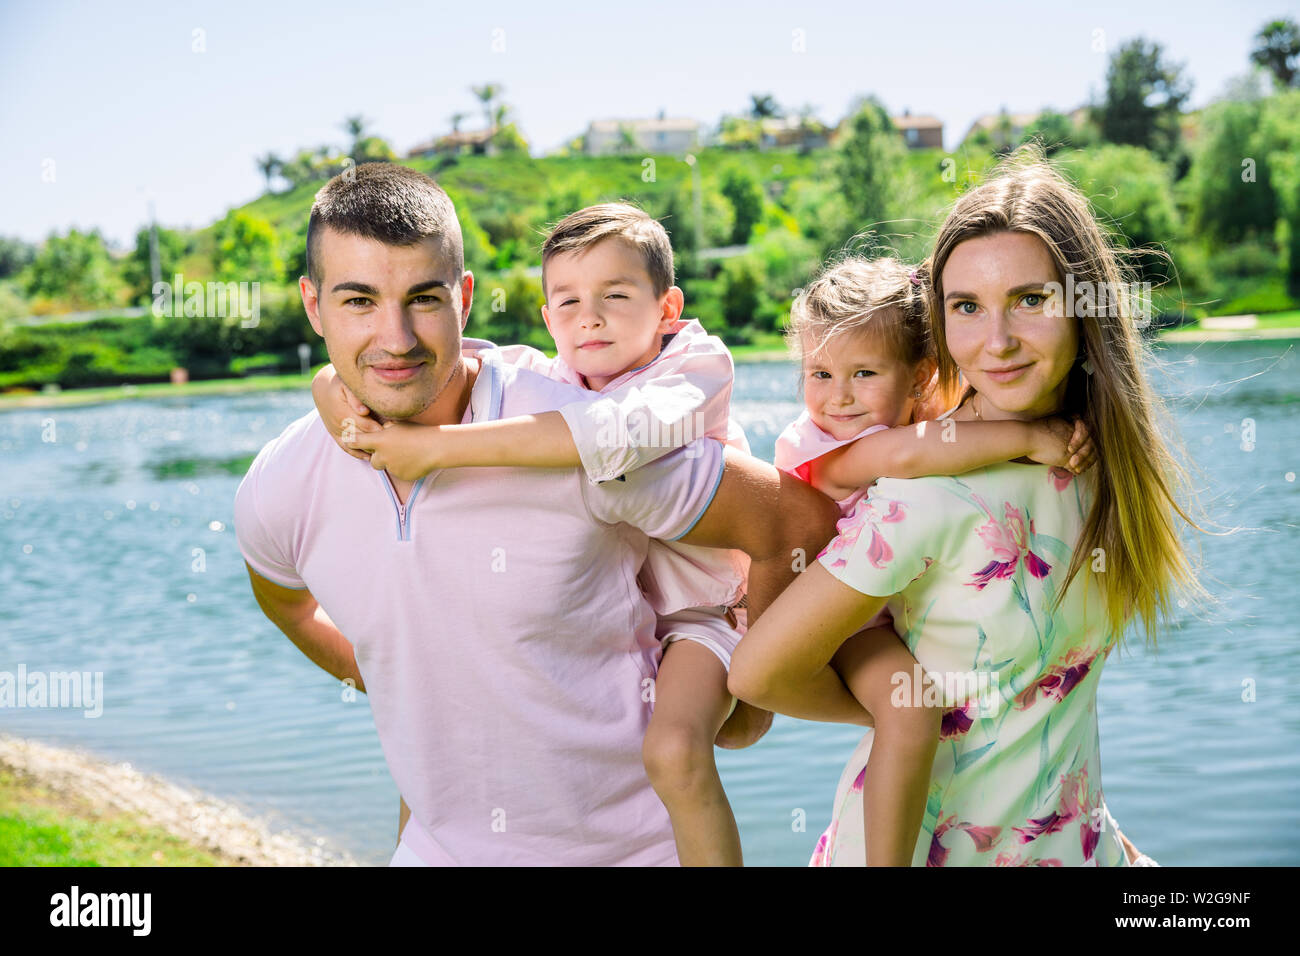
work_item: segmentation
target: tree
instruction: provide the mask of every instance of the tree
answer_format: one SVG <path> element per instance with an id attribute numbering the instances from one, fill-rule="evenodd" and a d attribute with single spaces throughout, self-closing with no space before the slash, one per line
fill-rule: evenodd
<path id="1" fill-rule="evenodd" d="M 721 283 L 721 296 L 724 322 L 729 329 L 737 330 L 751 327 L 761 305 L 762 278 L 759 267 L 748 255 L 727 260 L 722 270 Z"/>
<path id="2" fill-rule="evenodd" d="M 1180 138 L 1179 120 L 1183 105 L 1190 94 L 1191 83 L 1182 76 L 1183 66 L 1166 62 L 1160 44 L 1147 41 L 1140 37 L 1120 45 L 1108 65 L 1106 91 L 1103 104 L 1095 109 L 1095 119 L 1104 140 L 1113 143 L 1150 149 L 1166 159 L 1174 153 Z"/>
<path id="3" fill-rule="evenodd" d="M 266 180 L 268 192 L 273 192 L 272 182 L 272 178 L 278 174 L 284 165 L 283 161 L 273 153 L 269 152 L 255 161 Z"/>
<path id="4" fill-rule="evenodd" d="M 363 116 L 355 115 L 345 118 L 342 127 L 350 138 L 351 142 L 349 150 L 349 155 L 353 156 L 356 163 L 361 161 L 358 157 L 358 147 L 364 136 L 365 127 L 367 122 Z"/>
<path id="5" fill-rule="evenodd" d="M 275 282 L 283 275 L 283 265 L 278 254 L 276 233 L 269 222 L 247 212 L 237 210 L 231 212 L 214 226 L 214 262 L 217 278 L 223 281 Z"/>
<path id="6" fill-rule="evenodd" d="M 724 175 L 720 190 L 722 194 L 731 205 L 734 215 L 730 244 L 741 245 L 748 242 L 754 225 L 761 220 L 763 208 L 763 191 L 755 177 L 746 168 L 732 167 Z"/>
<path id="7" fill-rule="evenodd" d="M 1163 254 L 1182 231 L 1174 199 L 1169 167 L 1151 152 L 1132 146 L 1104 145 L 1098 148 L 1075 152 L 1064 158 L 1062 164 L 1100 214 L 1100 218 L 1118 232 L 1123 245 L 1136 250 L 1129 258 L 1140 279 L 1161 282 L 1170 279 L 1168 260 Z"/>
<path id="8" fill-rule="evenodd" d="M 459 132 L 460 125 L 468 117 L 467 113 L 458 111 L 451 114 L 450 119 L 453 134 L 458 134 Z"/>
<path id="9" fill-rule="evenodd" d="M 839 147 L 835 169 L 846 210 L 850 235 L 875 227 L 889 220 L 895 211 L 891 198 L 897 186 L 896 180 L 905 162 L 905 147 L 882 104 L 874 98 L 868 98 L 847 122 L 848 132 Z"/>
<path id="10" fill-rule="evenodd" d="M 1189 196 L 1194 229 L 1218 244 L 1239 242 L 1251 234 L 1271 236 L 1278 214 L 1276 198 L 1272 184 L 1272 168 L 1257 138 L 1264 107 L 1259 100 L 1226 100 L 1207 107 L 1201 116 L 1201 129 L 1188 179 Z"/>
<path id="11" fill-rule="evenodd" d="M 495 133 L 494 113 L 493 104 L 505 90 L 500 84 L 488 83 L 481 86 L 471 86 L 471 91 L 481 101 L 487 127 Z"/>
<path id="12" fill-rule="evenodd" d="M 1044 111 L 1023 130 L 1019 143 L 1023 144 L 1036 139 L 1042 146 L 1046 155 L 1051 156 L 1061 149 L 1069 147 L 1080 147 L 1086 145 L 1087 136 L 1076 128 L 1069 117 L 1049 109 Z"/>
<path id="13" fill-rule="evenodd" d="M 780 116 L 780 108 L 771 94 L 751 94 L 751 106 L 750 113 L 751 117 L 757 120 Z"/>
<path id="14" fill-rule="evenodd" d="M 123 264 L 122 275 L 136 301 L 148 301 L 152 299 L 153 277 L 152 272 L 151 227 L 146 225 L 137 232 L 134 249 Z M 157 230 L 157 243 L 160 276 L 162 280 L 170 282 L 173 276 L 179 269 L 181 262 L 190 251 L 191 245 L 187 237 L 176 231 L 159 226 Z"/>
<path id="15" fill-rule="evenodd" d="M 1284 238 L 1287 261 L 1287 291 L 1293 298 L 1300 299 L 1300 90 L 1293 90 L 1269 98 L 1264 104 L 1264 112 L 1260 122 L 1259 147 L 1270 170 L 1281 222 L 1277 233 Z"/>
<path id="16" fill-rule="evenodd" d="M 381 138 L 376 136 L 364 136 L 353 145 L 352 159 L 357 164 L 380 161 L 393 161 L 397 158 L 395 153 L 389 144 Z"/>
<path id="17" fill-rule="evenodd" d="M 1300 26 L 1292 19 L 1279 19 L 1268 24 L 1255 35 L 1256 45 L 1250 55 L 1252 62 L 1268 70 L 1273 76 L 1278 89 L 1286 89 L 1296 84 L 1300 74 L 1296 61 L 1300 56 Z"/>
<path id="18" fill-rule="evenodd" d="M 73 228 L 66 236 L 51 235 L 22 274 L 21 281 L 28 296 L 40 296 L 62 300 L 74 309 L 88 309 L 115 304 L 121 284 L 102 237 L 97 229 L 86 233 Z"/>
<path id="19" fill-rule="evenodd" d="M 0 237 L 0 279 L 7 278 L 16 274 L 34 260 L 36 253 L 35 247 L 17 238 L 10 238 Z"/>

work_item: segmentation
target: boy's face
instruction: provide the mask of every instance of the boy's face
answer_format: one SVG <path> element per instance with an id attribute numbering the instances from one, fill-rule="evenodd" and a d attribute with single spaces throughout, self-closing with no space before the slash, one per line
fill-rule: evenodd
<path id="1" fill-rule="evenodd" d="M 307 276 L 299 280 L 304 306 L 314 329 L 325 338 L 328 353 L 339 377 L 358 399 L 383 419 L 403 420 L 438 414 L 444 405 L 454 406 L 458 397 L 446 388 L 461 366 L 461 335 L 472 299 L 473 277 L 468 272 L 457 275 L 454 260 L 441 239 L 432 236 L 413 246 L 394 246 L 370 239 L 326 229 L 319 245 L 323 279 L 318 290 Z"/>
<path id="2" fill-rule="evenodd" d="M 661 349 L 661 336 L 671 330 L 683 307 L 682 291 L 674 286 L 657 297 L 641 256 L 630 242 L 611 236 L 578 253 L 563 253 L 552 256 L 546 263 L 547 303 L 541 311 L 562 359 L 585 378 L 589 387 L 597 391 L 624 373 L 650 363 Z"/>

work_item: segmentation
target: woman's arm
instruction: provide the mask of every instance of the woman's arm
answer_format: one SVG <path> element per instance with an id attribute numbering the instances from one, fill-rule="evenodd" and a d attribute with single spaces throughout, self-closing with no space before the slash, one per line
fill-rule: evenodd
<path id="1" fill-rule="evenodd" d="M 728 689 L 735 695 L 761 708 L 805 719 L 844 722 L 845 710 L 862 715 L 865 711 L 829 664 L 839 647 L 877 614 L 888 599 L 862 594 L 835 578 L 818 562 L 813 562 L 766 610 L 760 619 L 754 622 L 733 653 Z M 869 715 L 850 722 L 873 725 Z"/>
<path id="2" fill-rule="evenodd" d="M 1088 431 L 1081 421 L 1071 423 L 1057 417 L 1032 421 L 927 421 L 868 434 L 811 462 L 811 484 L 835 499 L 843 498 L 883 477 L 906 478 L 961 474 L 981 467 L 1025 457 L 1044 464 L 1068 467 L 1077 474 L 1091 466 L 1095 458 Z"/>

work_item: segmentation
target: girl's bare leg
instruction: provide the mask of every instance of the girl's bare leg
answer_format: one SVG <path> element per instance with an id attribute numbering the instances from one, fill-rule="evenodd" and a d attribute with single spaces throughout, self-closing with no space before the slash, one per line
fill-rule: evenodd
<path id="1" fill-rule="evenodd" d="M 867 865 L 910 866 L 923 820 L 942 716 L 942 708 L 915 704 L 912 689 L 919 666 L 895 633 L 886 626 L 855 634 L 837 652 L 831 663 L 855 697 L 875 718 L 875 734 L 864 780 L 863 801 Z M 899 673 L 906 675 L 904 700 L 900 707 L 891 699 L 898 685 L 892 679 Z M 923 688 L 918 688 L 916 698 L 924 701 Z"/>

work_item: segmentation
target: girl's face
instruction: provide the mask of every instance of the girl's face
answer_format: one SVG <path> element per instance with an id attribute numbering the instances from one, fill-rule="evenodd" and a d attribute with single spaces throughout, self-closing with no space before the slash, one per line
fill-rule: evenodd
<path id="1" fill-rule="evenodd" d="M 1079 349 L 1077 319 L 1066 315 L 1061 302 L 1054 302 L 1046 284 L 1061 281 L 1046 245 L 1036 235 L 1020 232 L 1002 232 L 967 240 L 954 247 L 942 271 L 944 323 L 948 351 L 968 382 L 981 396 L 980 407 L 984 418 L 1033 420 L 1056 412 L 1063 403 L 1069 375 Z"/>
<path id="2" fill-rule="evenodd" d="M 870 426 L 881 424 L 891 427 L 910 422 L 916 397 L 913 393 L 926 387 L 935 365 L 928 359 L 914 365 L 898 360 L 869 327 L 833 337 L 817 354 L 810 354 L 817 344 L 810 335 L 804 338 L 803 388 L 805 404 L 812 420 L 817 426 L 837 440 L 851 439 Z"/>

